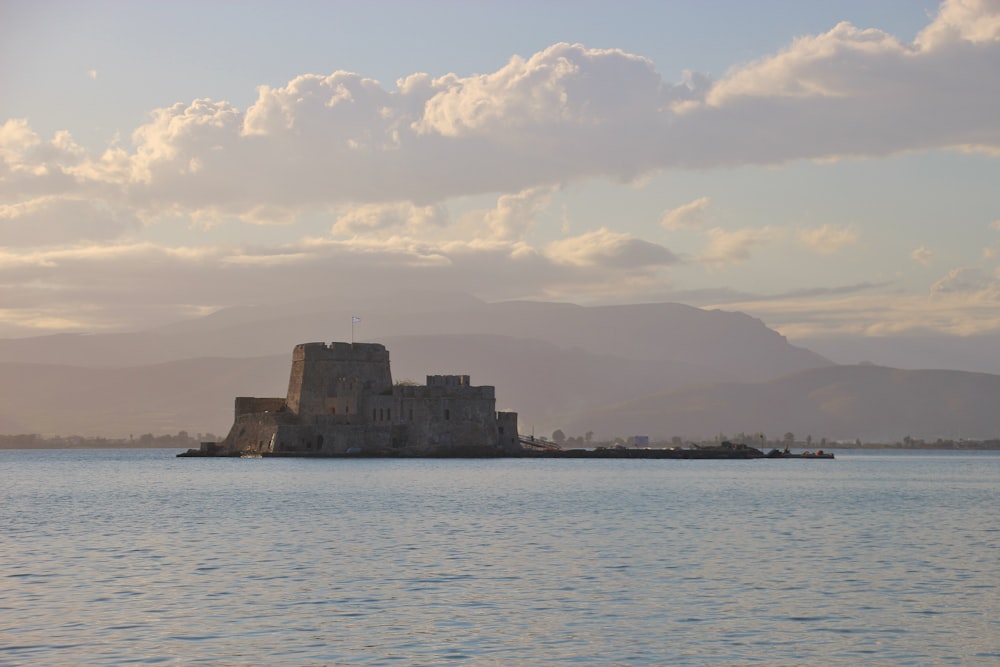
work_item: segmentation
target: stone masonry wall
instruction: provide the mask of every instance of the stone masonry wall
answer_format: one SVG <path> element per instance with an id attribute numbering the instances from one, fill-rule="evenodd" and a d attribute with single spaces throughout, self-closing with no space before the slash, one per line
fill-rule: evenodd
<path id="1" fill-rule="evenodd" d="M 496 415 L 498 427 L 498 446 L 505 451 L 512 453 L 519 451 L 522 447 L 520 442 L 518 428 L 518 414 L 515 412 L 498 412 Z"/>
<path id="2" fill-rule="evenodd" d="M 278 412 L 282 410 L 286 407 L 286 400 L 281 398 L 236 397 L 235 402 L 235 408 L 234 412 L 236 417 L 244 414 L 248 414 L 264 412 Z"/>
<path id="3" fill-rule="evenodd" d="M 473 387 L 468 385 L 468 376 L 429 376 L 429 386 L 411 386 L 397 387 L 393 395 L 397 400 L 400 420 L 407 425 L 407 444 L 419 450 L 432 450 L 440 448 L 454 448 L 475 446 L 489 449 L 495 447 L 499 442 L 495 406 L 494 387 Z M 464 378 L 451 382 L 440 379 L 445 377 Z"/>
<path id="4" fill-rule="evenodd" d="M 278 429 L 278 413 L 272 412 L 259 412 L 238 415 L 235 419 L 229 433 L 223 442 L 223 446 L 226 452 L 232 454 L 243 452 L 265 453 L 271 451 L 272 443 L 272 437 Z"/>
<path id="5" fill-rule="evenodd" d="M 367 424 L 347 424 L 337 423 L 319 416 L 316 423 L 280 426 L 275 438 L 275 452 L 281 454 L 323 455 L 342 454 L 354 451 L 370 455 L 386 453 L 389 447 L 390 425 L 378 426 Z"/>
<path id="6" fill-rule="evenodd" d="M 294 349 L 287 398 L 288 408 L 300 415 L 330 414 L 329 398 L 335 397 L 348 386 L 353 386 L 349 399 L 391 391 L 392 385 L 388 352 L 383 345 L 364 343 L 334 343 L 310 343 L 297 345 Z M 358 405 L 356 410 L 361 411 L 362 406 Z"/>

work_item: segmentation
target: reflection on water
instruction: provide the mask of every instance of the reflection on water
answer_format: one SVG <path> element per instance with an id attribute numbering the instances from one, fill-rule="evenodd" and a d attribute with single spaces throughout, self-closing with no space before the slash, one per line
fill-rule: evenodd
<path id="1" fill-rule="evenodd" d="M 1000 456 L 991 453 L 887 455 L 839 453 L 836 461 L 506 460 L 306 460 L 174 459 L 172 451 L 0 451 L 0 517 L 3 545 L 0 597 L 0 665 L 126 664 L 477 665 L 661 665 L 665 664 L 858 665 L 991 665 L 1000 662 L 998 564 L 1000 557 Z"/>

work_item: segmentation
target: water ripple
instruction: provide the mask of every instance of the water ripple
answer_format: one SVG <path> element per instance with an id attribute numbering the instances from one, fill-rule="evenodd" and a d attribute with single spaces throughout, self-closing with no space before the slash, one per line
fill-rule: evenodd
<path id="1" fill-rule="evenodd" d="M 1000 504 L 1000 456 L 839 456 L 834 465 L 785 467 L 766 462 L 578 461 L 423 461 L 175 460 L 172 452 L 0 452 L 5 484 L 0 489 L 0 529 L 5 537 L 0 609 L 0 665 L 443 665 L 949 665 L 994 665 L 1000 655 L 995 511 Z"/>

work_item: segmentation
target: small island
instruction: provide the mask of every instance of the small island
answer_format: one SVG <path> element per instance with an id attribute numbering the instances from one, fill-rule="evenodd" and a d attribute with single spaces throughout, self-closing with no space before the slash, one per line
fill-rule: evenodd
<path id="1" fill-rule="evenodd" d="M 301 343 L 294 348 L 287 395 L 283 398 L 236 397 L 234 422 L 225 440 L 201 443 L 200 447 L 182 452 L 179 457 L 492 457 L 693 459 L 755 459 L 767 456 L 753 446 L 723 442 L 717 445 L 680 448 L 599 447 L 592 449 L 564 449 L 554 442 L 518 434 L 517 412 L 496 411 L 494 386 L 472 386 L 469 375 L 429 375 L 425 385 L 392 382 L 388 350 L 381 343 Z"/>

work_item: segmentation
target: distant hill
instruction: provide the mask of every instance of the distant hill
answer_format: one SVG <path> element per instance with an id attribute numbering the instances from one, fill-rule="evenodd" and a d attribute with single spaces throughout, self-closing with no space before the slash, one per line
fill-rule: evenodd
<path id="1" fill-rule="evenodd" d="M 0 363 L 0 395 L 5 396 L 0 411 L 0 434 L 82 435 L 120 438 L 147 433 L 157 435 L 180 432 L 225 434 L 232 422 L 235 395 L 286 395 L 291 353 L 269 357 L 242 359 L 199 359 L 127 368 L 88 368 L 76 366 L 24 363 Z"/>
<path id="2" fill-rule="evenodd" d="M 945 369 L 1000 374 L 1000 335 L 996 333 L 962 336 L 933 333 L 871 337 L 808 338 L 797 342 L 809 349 L 817 351 L 837 363 L 850 364 L 869 362 L 884 366 L 907 369 Z"/>
<path id="3" fill-rule="evenodd" d="M 652 392 L 699 383 L 729 379 L 729 375 L 717 369 L 672 361 L 646 361 L 613 354 L 596 354 L 579 348 L 564 349 L 547 342 L 503 336 L 443 335 L 388 337 L 384 341 L 390 351 L 393 376 L 397 379 L 410 379 L 423 384 L 426 375 L 440 373 L 470 374 L 473 384 L 490 384 L 496 387 L 498 408 L 519 411 L 521 428 L 529 430 L 533 425 L 551 431 L 553 424 L 558 425 L 586 410 L 646 395 Z"/>
<path id="4" fill-rule="evenodd" d="M 241 359 L 207 358 L 124 368 L 92 368 L 47 364 L 0 364 L 0 393 L 12 398 L 0 407 L 0 433 L 95 434 L 122 437 L 130 433 L 225 432 L 232 421 L 233 400 L 237 395 L 285 396 L 292 355 L 287 354 Z M 522 427 L 558 425 L 583 410 L 694 382 L 725 379 L 725 375 L 712 370 L 673 362 L 645 362 L 609 355 L 597 355 L 581 350 L 563 350 L 545 342 L 497 336 L 450 336 L 401 336 L 383 340 L 390 351 L 393 379 L 424 382 L 427 374 L 469 374 L 474 384 L 493 384 L 497 389 L 498 408 L 520 411 Z"/>
<path id="5" fill-rule="evenodd" d="M 671 303 L 589 307 L 558 303 L 506 302 L 489 304 L 464 295 L 445 295 L 403 298 L 323 306 L 315 302 L 223 310 L 211 316 L 153 330 L 129 334 L 63 335 L 0 340 L 0 362 L 27 362 L 92 366 L 121 366 L 144 365 L 204 357 L 244 358 L 287 353 L 299 342 L 350 340 L 352 314 L 363 317 L 355 332 L 358 341 L 380 342 L 394 336 L 493 335 L 543 341 L 563 349 L 578 348 L 591 353 L 647 361 L 669 361 L 711 369 L 734 380 L 755 381 L 831 363 L 816 353 L 797 347 L 756 319 L 741 313 L 710 311 Z"/>
<path id="6" fill-rule="evenodd" d="M 666 391 L 594 410 L 567 423 L 566 433 L 641 434 L 658 438 L 703 436 L 721 433 L 731 437 L 737 433 L 763 433 L 773 439 L 791 431 L 802 440 L 808 435 L 836 440 L 894 442 L 908 436 L 930 440 L 941 438 L 991 439 L 1000 435 L 1000 376 L 959 371 L 933 370 L 902 370 L 866 365 L 816 368 L 757 384 L 725 383 Z"/>
<path id="7" fill-rule="evenodd" d="M 461 294 L 400 294 L 380 300 L 331 300 L 332 306 L 312 302 L 226 309 L 209 316 L 132 334 L 76 334 L 0 340 L 0 433 L 78 434 L 123 437 L 130 433 L 225 432 L 231 423 L 233 398 L 244 395 L 285 396 L 292 347 L 301 342 L 350 340 L 352 314 L 363 318 L 354 331 L 356 340 L 382 342 L 389 348 L 394 378 L 423 382 L 426 374 L 471 374 L 473 383 L 496 386 L 499 408 L 519 411 L 523 430 L 550 431 L 607 406 L 688 386 L 725 382 L 761 382 L 794 372 L 832 365 L 823 357 L 794 345 L 746 314 L 704 310 L 678 304 L 583 307 L 570 304 L 517 302 L 489 303 Z"/>

